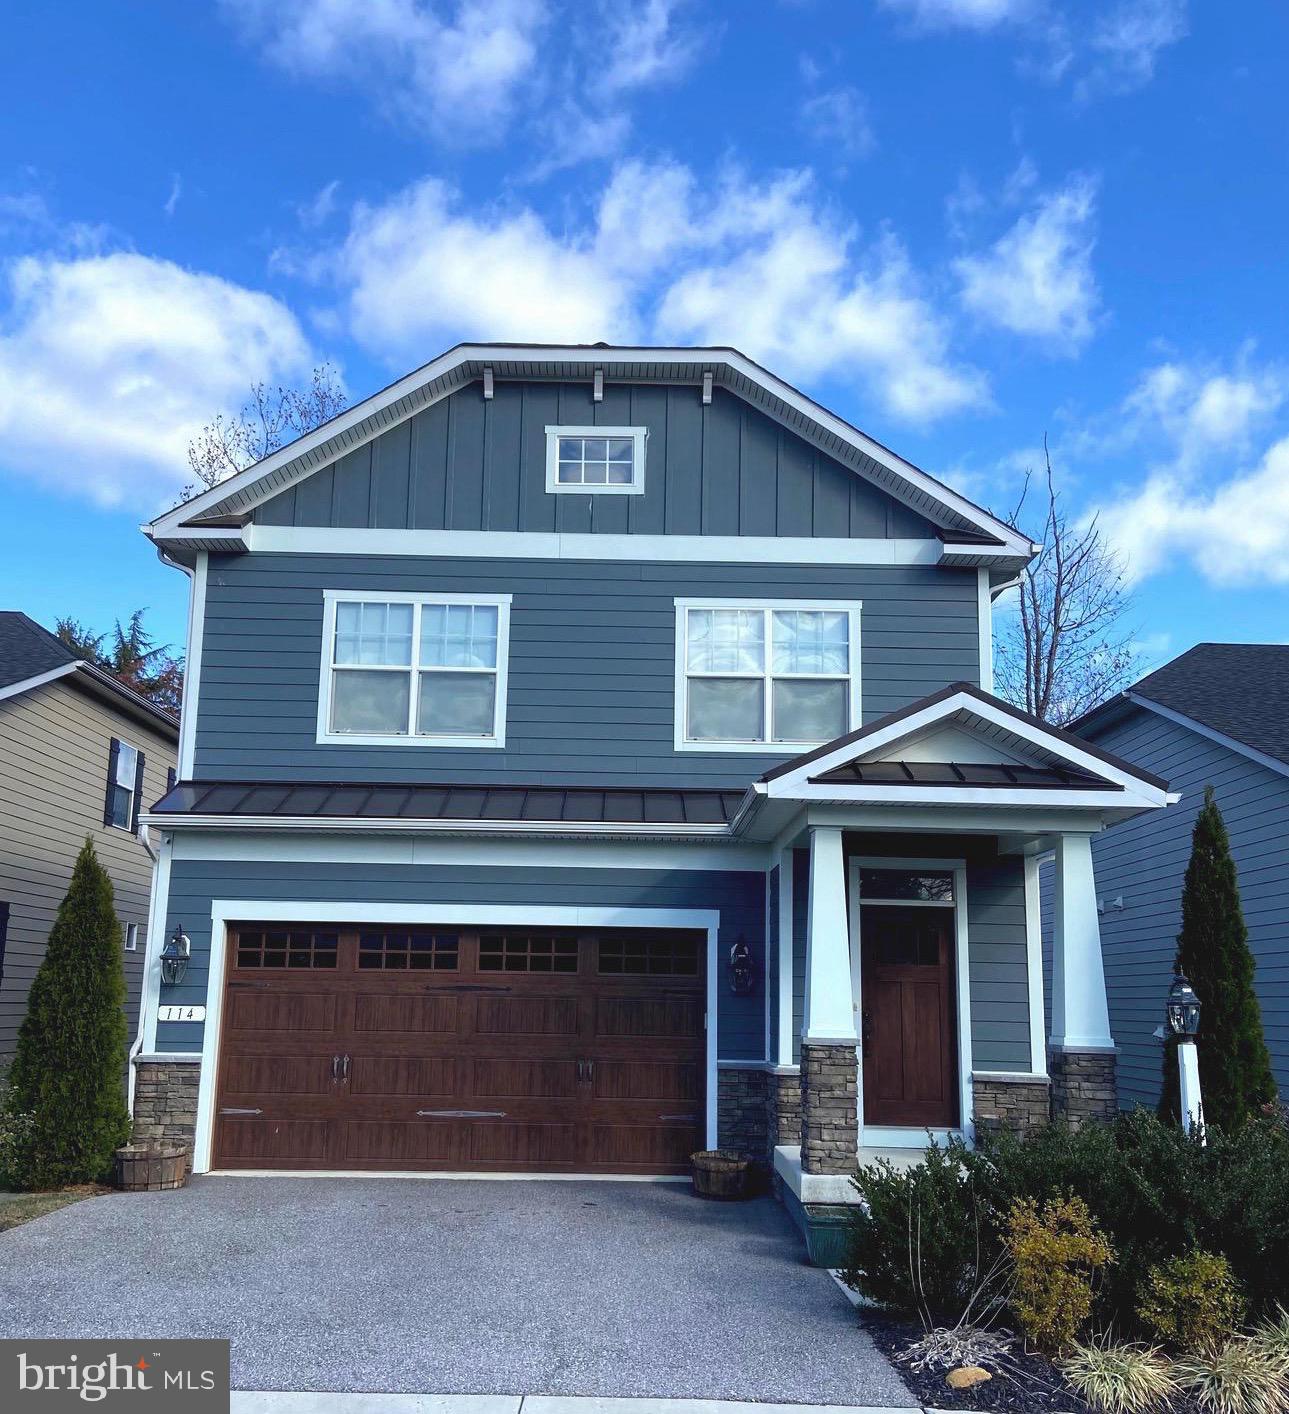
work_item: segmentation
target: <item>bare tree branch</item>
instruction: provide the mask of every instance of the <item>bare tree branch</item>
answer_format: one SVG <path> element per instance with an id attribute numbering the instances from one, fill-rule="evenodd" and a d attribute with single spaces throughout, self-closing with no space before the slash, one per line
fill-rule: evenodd
<path id="1" fill-rule="evenodd" d="M 254 384 L 246 402 L 233 418 L 219 413 L 188 444 L 188 460 L 196 481 L 184 488 L 181 499 L 188 500 L 200 489 L 210 487 L 270 454 L 286 443 L 323 424 L 345 409 L 348 403 L 334 367 L 327 363 L 314 368 L 309 385 L 304 389 Z"/>
<path id="2" fill-rule="evenodd" d="M 1131 606 L 1121 558 L 1103 537 L 1096 519 L 1072 526 L 1061 505 L 1045 435 L 1044 440 L 1046 510 L 1040 551 L 1019 585 L 1018 613 L 1004 624 L 997 640 L 996 682 L 1001 695 L 1039 717 L 1058 725 L 1069 723 L 1128 684 L 1136 674 L 1135 634 L 1124 622 Z M 1017 503 L 1005 520 L 1017 528 L 1034 478 L 1027 472 Z"/>

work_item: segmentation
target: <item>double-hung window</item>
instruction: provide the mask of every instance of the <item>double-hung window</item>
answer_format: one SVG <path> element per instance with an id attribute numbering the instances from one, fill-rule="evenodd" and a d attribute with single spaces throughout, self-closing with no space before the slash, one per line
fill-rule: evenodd
<path id="1" fill-rule="evenodd" d="M 677 602 L 676 745 L 678 749 L 773 750 L 779 743 L 793 750 L 830 741 L 859 725 L 859 603 L 715 601 L 681 600 Z"/>
<path id="2" fill-rule="evenodd" d="M 368 596 L 328 591 L 325 596 L 324 631 L 318 741 L 334 743 L 469 746 L 503 746 L 510 596 L 389 594 Z"/>
<path id="3" fill-rule="evenodd" d="M 636 427 L 547 426 L 547 491 L 555 493 L 610 494 L 641 494 L 644 490 L 646 428 Z"/>
<path id="4" fill-rule="evenodd" d="M 113 737 L 110 744 L 103 825 L 134 832 L 137 828 L 143 771 L 143 755 L 134 746 Z"/>

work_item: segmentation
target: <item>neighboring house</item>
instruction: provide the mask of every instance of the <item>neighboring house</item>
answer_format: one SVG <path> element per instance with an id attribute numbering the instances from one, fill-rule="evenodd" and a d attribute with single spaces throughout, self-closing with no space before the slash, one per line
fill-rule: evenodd
<path id="1" fill-rule="evenodd" d="M 1156 1104 L 1161 1084 L 1161 1052 L 1153 1031 L 1161 1024 L 1181 923 L 1181 894 L 1196 816 L 1211 783 L 1229 833 L 1251 948 L 1257 963 L 1256 985 L 1278 1086 L 1289 1095 L 1289 645 L 1202 643 L 1079 720 L 1071 729 L 1090 743 L 1167 777 L 1182 796 L 1179 808 L 1144 815 L 1118 826 L 1093 841 L 1112 1032 L 1119 1049 L 1118 1080 L 1120 1105 Z"/>
<path id="2" fill-rule="evenodd" d="M 100 860 L 112 880 L 116 910 L 122 926 L 130 1027 L 136 1025 L 147 930 L 153 861 L 139 818 L 142 807 L 167 789 L 177 761 L 178 722 L 107 673 L 76 656 L 70 648 L 23 613 L 0 611 L 0 1063 L 12 1056 L 32 982 L 85 837 L 92 836 Z"/>
<path id="3" fill-rule="evenodd" d="M 198 1169 L 677 1173 L 718 1138 L 772 1157 L 798 1217 L 842 1201 L 859 1145 L 923 1146 L 927 1134 L 1048 1114 L 1035 858 L 1055 847 L 1065 863 L 1054 1071 L 1062 1107 L 1070 1068 L 1106 1073 L 1110 1048 L 1088 838 L 1105 823 L 1165 804 L 1165 783 L 1002 703 L 990 694 L 991 600 L 1032 558 L 1032 542 L 731 349 L 701 349 L 461 345 L 305 437 L 147 525 L 147 536 L 192 576 L 192 624 L 178 786 L 144 816 L 161 834 L 154 946 L 181 927 L 193 950 L 183 982 L 164 986 L 151 966 L 140 1045 L 139 1134 L 189 1125 Z"/>

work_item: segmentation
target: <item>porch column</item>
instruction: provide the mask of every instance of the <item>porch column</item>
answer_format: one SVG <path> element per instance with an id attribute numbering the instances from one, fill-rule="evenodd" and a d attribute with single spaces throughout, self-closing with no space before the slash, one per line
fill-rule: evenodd
<path id="1" fill-rule="evenodd" d="M 1117 1109 L 1114 1042 L 1110 1030 L 1090 836 L 1061 835 L 1055 853 L 1052 994 L 1052 1028 L 1049 1045 L 1053 1114 L 1076 1128 L 1089 1119 L 1113 1119 Z"/>
<path id="2" fill-rule="evenodd" d="M 843 843 L 841 828 L 811 827 L 804 1016 L 801 1051 L 802 1171 L 808 1173 L 848 1173 L 854 1169 L 857 1155 L 857 1039 L 852 994 Z"/>

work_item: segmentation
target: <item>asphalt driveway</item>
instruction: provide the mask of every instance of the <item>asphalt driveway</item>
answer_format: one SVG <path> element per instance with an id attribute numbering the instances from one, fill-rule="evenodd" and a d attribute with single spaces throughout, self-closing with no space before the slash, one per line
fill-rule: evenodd
<path id="1" fill-rule="evenodd" d="M 768 1198 L 734 1206 L 701 1202 L 679 1184 L 203 1177 L 179 1192 L 95 1197 L 0 1235 L 0 1337 L 231 1337 L 235 1389 L 617 1395 L 914 1406 L 913 1396 L 856 1322 L 854 1310 L 826 1273 L 804 1264 L 802 1244 L 782 1208 Z"/>

